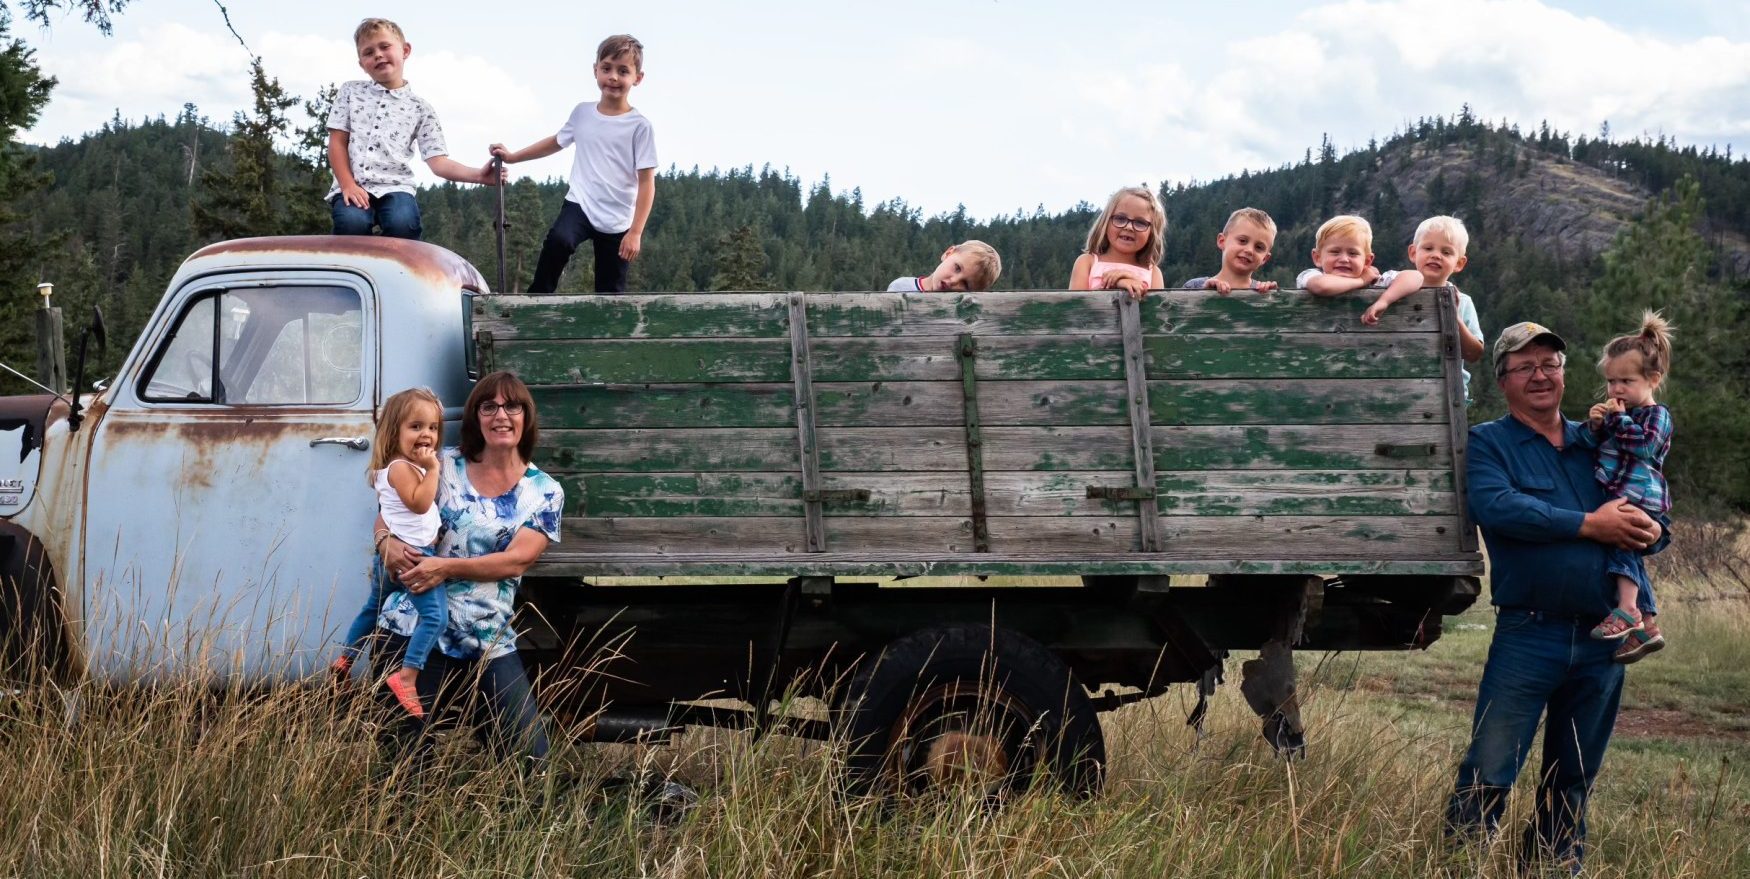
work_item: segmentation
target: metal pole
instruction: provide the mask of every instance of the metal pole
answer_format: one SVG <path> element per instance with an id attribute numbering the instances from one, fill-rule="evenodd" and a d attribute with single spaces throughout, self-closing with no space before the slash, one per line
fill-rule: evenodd
<path id="1" fill-rule="evenodd" d="M 496 216 L 495 222 L 498 268 L 498 285 L 495 292 L 502 294 L 507 293 L 505 244 L 505 232 L 507 225 L 505 218 L 505 191 L 503 175 L 503 157 L 495 156 L 493 162 L 497 193 Z"/>
<path id="2" fill-rule="evenodd" d="M 50 305 L 53 284 L 43 283 L 37 289 L 42 298 L 42 307 L 36 312 L 37 362 L 37 375 L 42 384 L 59 394 L 67 391 L 62 314 L 61 309 Z"/>

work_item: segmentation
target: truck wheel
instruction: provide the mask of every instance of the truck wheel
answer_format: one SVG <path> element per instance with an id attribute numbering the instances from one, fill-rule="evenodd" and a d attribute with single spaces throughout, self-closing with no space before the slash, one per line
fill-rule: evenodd
<path id="1" fill-rule="evenodd" d="M 847 741 L 847 789 L 853 793 L 917 793 L 955 783 L 983 784 L 997 796 L 1027 789 L 1037 778 L 1047 777 L 1073 794 L 1092 795 L 1101 786 L 1106 755 L 1098 716 L 1083 687 L 1063 661 L 1037 642 L 1012 631 L 977 624 L 926 629 L 897 639 L 853 676 L 835 714 L 836 725 Z"/>

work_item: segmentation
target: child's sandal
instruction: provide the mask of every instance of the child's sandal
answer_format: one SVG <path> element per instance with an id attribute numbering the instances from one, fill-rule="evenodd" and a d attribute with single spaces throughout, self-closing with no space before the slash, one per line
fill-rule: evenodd
<path id="1" fill-rule="evenodd" d="M 1594 640 L 1619 640 L 1643 629 L 1643 620 L 1638 614 L 1618 608 L 1613 608 L 1608 616 L 1591 630 L 1590 635 Z"/>
<path id="2" fill-rule="evenodd" d="M 1635 631 L 1628 636 L 1612 656 L 1615 662 L 1623 664 L 1631 664 L 1665 647 L 1665 640 L 1656 624 Z"/>

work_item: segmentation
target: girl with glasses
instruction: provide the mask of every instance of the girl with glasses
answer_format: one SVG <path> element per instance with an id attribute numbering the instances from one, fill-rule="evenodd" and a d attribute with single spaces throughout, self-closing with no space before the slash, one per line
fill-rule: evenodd
<path id="1" fill-rule="evenodd" d="M 1165 215 L 1158 198 L 1145 186 L 1124 187 L 1114 193 L 1091 229 L 1083 253 L 1073 265 L 1069 290 L 1124 289 L 1133 299 L 1141 299 L 1147 290 L 1163 288 L 1164 283 L 1158 264 L 1164 251 Z"/>

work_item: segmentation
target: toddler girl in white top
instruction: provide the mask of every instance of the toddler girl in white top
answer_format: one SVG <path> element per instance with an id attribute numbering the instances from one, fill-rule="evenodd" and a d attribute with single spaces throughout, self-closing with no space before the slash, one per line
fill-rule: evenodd
<path id="1" fill-rule="evenodd" d="M 388 529 L 375 533 L 377 548 L 390 535 L 431 555 L 441 525 L 436 500 L 440 474 L 437 450 L 442 428 L 442 407 L 434 393 L 422 387 L 397 392 L 385 402 L 373 445 L 368 474 L 377 494 L 381 516 Z M 409 595 L 419 616 L 400 668 L 388 675 L 386 684 L 399 703 L 416 718 L 425 716 L 416 688 L 418 674 L 447 621 L 447 592 L 442 588 Z M 385 596 L 402 588 L 388 577 L 379 552 L 373 562 L 370 593 L 346 635 L 342 652 L 332 665 L 337 677 L 346 677 L 366 637 L 374 630 Z"/>

